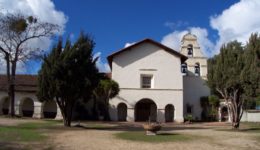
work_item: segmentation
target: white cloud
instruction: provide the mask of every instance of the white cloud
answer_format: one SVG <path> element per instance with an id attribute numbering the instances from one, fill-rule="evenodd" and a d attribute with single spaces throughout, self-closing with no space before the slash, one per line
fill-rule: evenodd
<path id="1" fill-rule="evenodd" d="M 124 47 L 125 48 L 130 46 L 136 43 L 134 42 L 130 43 L 126 43 Z"/>
<path id="2" fill-rule="evenodd" d="M 0 0 L 0 11 L 5 14 L 6 13 L 12 13 L 17 12 L 21 13 L 25 15 L 30 15 L 38 17 L 41 21 L 48 22 L 59 25 L 61 28 L 61 32 L 56 34 L 62 34 L 64 31 L 67 20 L 68 19 L 63 12 L 57 10 L 55 7 L 54 3 L 50 0 Z M 29 42 L 28 43 L 34 47 L 40 48 L 40 49 L 44 50 L 48 50 L 48 49 L 52 42 L 50 38 L 44 38 L 37 40 L 33 40 Z M 0 67 L 0 72 L 3 73 L 5 72 L 5 67 Z M 22 67 L 17 69 L 22 71 L 22 72 L 26 72 L 26 70 L 22 70 Z"/>
<path id="3" fill-rule="evenodd" d="M 167 36 L 164 36 L 161 42 L 163 44 L 177 51 L 181 50 L 180 49 L 181 44 L 181 40 L 184 35 L 188 33 L 188 31 L 186 30 L 182 30 L 184 31 L 175 31 L 166 35 Z"/>
<path id="4" fill-rule="evenodd" d="M 231 41 L 236 40 L 245 44 L 248 40 L 249 36 L 253 33 L 260 32 L 260 0 L 240 0 L 240 1 L 232 5 L 227 9 L 222 11 L 222 13 L 214 16 L 210 16 L 210 24 L 213 29 L 217 30 L 219 38 L 215 41 L 210 41 L 208 37 L 208 33 L 207 29 L 198 27 L 189 27 L 188 29 L 175 31 L 164 36 L 161 42 L 166 45 L 176 50 L 179 50 L 181 38 L 187 33 L 190 32 L 196 35 L 198 39 L 200 46 L 203 52 L 206 56 L 210 57 L 218 53 L 221 46 L 226 43 Z M 176 24 L 166 23 L 166 25 L 171 28 L 171 26 Z"/>
<path id="5" fill-rule="evenodd" d="M 164 24 L 165 26 L 171 28 L 169 29 L 175 30 L 176 28 L 185 27 L 189 25 L 190 24 L 186 21 L 178 20 L 180 21 L 174 22 L 169 22 L 169 21 Z"/>
<path id="6" fill-rule="evenodd" d="M 210 24 L 212 28 L 217 30 L 218 32 L 219 38 L 216 44 L 216 52 L 218 52 L 221 45 L 225 43 L 229 42 L 233 40 L 237 40 L 245 44 L 249 37 L 251 33 L 260 31 L 260 0 L 242 0 L 239 2 L 234 4 L 227 9 L 222 12 L 221 14 L 213 16 L 210 19 Z"/>
<path id="7" fill-rule="evenodd" d="M 208 33 L 206 29 L 198 27 L 189 27 L 188 29 L 179 31 L 175 31 L 163 37 L 161 43 L 177 51 L 179 51 L 180 50 L 181 42 L 182 37 L 189 32 L 196 35 L 198 39 L 198 42 L 200 46 L 203 53 L 207 56 L 211 56 L 212 54 L 212 49 L 214 48 L 214 44 L 208 39 Z"/>
<path id="8" fill-rule="evenodd" d="M 98 59 L 96 63 L 96 65 L 99 70 L 99 72 L 103 72 L 106 73 L 111 72 L 110 68 L 108 64 L 109 63 L 104 63 L 101 59 L 101 54 L 103 53 L 99 52 L 96 52 L 98 53 L 95 53 L 93 57 L 94 59 L 98 57 Z"/>

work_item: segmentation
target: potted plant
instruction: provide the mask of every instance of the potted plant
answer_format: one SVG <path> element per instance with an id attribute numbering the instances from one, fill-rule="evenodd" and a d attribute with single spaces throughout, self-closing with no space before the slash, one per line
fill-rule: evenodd
<path id="1" fill-rule="evenodd" d="M 148 124 L 143 124 L 143 127 L 146 132 L 146 135 L 156 135 L 157 133 L 157 131 L 161 130 L 161 126 L 160 123 L 155 122 L 157 123 L 152 123 L 150 122 L 150 118 L 149 116 L 149 120 Z"/>
<path id="2" fill-rule="evenodd" d="M 185 123 L 189 123 L 188 124 L 192 123 L 193 117 L 191 114 L 189 114 L 185 116 Z"/>

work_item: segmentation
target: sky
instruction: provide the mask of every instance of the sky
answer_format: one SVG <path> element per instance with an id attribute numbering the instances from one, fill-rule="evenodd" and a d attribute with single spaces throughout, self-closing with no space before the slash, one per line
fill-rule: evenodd
<path id="1" fill-rule="evenodd" d="M 93 37 L 96 44 L 94 51 L 94 56 L 100 58 L 96 65 L 102 73 L 110 71 L 106 58 L 109 54 L 139 41 L 145 38 L 150 38 L 172 48 L 179 52 L 181 37 L 189 32 L 196 35 L 202 50 L 205 56 L 211 57 L 219 53 L 219 49 L 221 45 L 235 39 L 245 44 L 251 33 L 260 31 L 260 0 L 166 0 L 80 0 L 76 1 L 70 0 L 0 0 L 0 11 L 4 11 L 13 12 L 18 11 L 30 15 L 36 16 L 43 21 L 54 23 L 60 25 L 62 29 L 57 35 L 63 37 L 64 39 L 69 38 L 75 42 L 81 30 L 89 34 Z M 39 62 L 31 61 L 23 65 L 22 63 L 18 68 L 18 73 L 25 73 L 36 74 L 41 66 Z M 48 53 L 50 49 L 57 39 L 44 39 L 37 42 L 38 46 L 43 49 Z M 2 62 L 0 73 L 5 71 Z"/>

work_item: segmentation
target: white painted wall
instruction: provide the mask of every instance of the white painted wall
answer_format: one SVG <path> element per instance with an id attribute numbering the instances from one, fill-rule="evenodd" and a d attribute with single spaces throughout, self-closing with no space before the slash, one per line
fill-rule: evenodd
<path id="1" fill-rule="evenodd" d="M 206 81 L 200 77 L 190 76 L 184 76 L 183 82 L 184 84 L 184 115 L 187 115 L 186 110 L 186 104 L 189 104 L 193 106 L 192 113 L 194 119 L 201 119 L 201 115 L 202 109 L 200 105 L 200 98 L 203 96 L 209 96 L 210 94 L 210 90 L 206 84 Z"/>
<path id="2" fill-rule="evenodd" d="M 175 121 L 183 122 L 183 78 L 180 69 L 181 63 L 180 58 L 167 52 L 159 47 L 153 44 L 149 43 L 143 43 L 114 57 L 112 64 L 112 79 L 118 82 L 121 90 L 118 96 L 110 101 L 111 107 L 110 111 L 112 120 L 117 120 L 117 105 L 121 102 L 126 103 L 128 108 L 127 121 L 134 121 L 134 112 L 135 104 L 140 100 L 146 98 L 153 100 L 157 106 L 157 121 L 164 122 L 164 109 L 167 104 L 172 104 L 175 108 L 175 112 L 174 116 Z M 153 84 L 152 89 L 142 89 L 140 83 L 140 79 L 141 74 L 153 75 Z"/>
<path id="3" fill-rule="evenodd" d="M 260 110 L 256 111 L 258 110 L 252 110 L 254 111 L 250 110 L 252 111 L 244 111 L 243 115 L 241 119 L 242 122 L 260 122 Z"/>
<path id="4" fill-rule="evenodd" d="M 150 43 L 144 43 L 130 50 L 124 52 L 119 55 L 114 57 L 112 65 L 112 78 L 118 82 L 121 88 L 140 88 L 140 74 L 154 74 L 154 89 L 183 89 L 182 82 L 182 75 L 180 69 L 181 63 L 179 57 L 173 55 Z M 144 71 L 141 69 L 154 69 L 154 71 Z"/>

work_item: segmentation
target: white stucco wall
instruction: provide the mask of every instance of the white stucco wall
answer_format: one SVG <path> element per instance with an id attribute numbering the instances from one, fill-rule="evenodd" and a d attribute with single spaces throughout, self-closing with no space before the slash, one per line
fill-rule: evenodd
<path id="1" fill-rule="evenodd" d="M 179 57 L 173 55 L 152 44 L 148 43 L 144 43 L 130 50 L 124 52 L 119 55 L 114 57 L 112 65 L 112 78 L 120 84 L 120 88 L 140 88 L 140 74 L 154 74 L 154 88 L 159 89 L 183 89 L 182 82 L 182 75 L 180 69 L 181 63 Z"/>
<path id="2" fill-rule="evenodd" d="M 194 107 L 192 109 L 192 114 L 195 120 L 196 118 L 201 120 L 201 113 L 202 109 L 200 105 L 200 98 L 203 96 L 209 96 L 210 94 L 210 90 L 206 84 L 206 81 L 201 78 L 202 77 L 190 76 L 184 76 L 183 82 L 184 84 L 184 115 L 186 115 L 186 104 L 189 104 Z"/>
<path id="3" fill-rule="evenodd" d="M 111 107 L 110 111 L 112 120 L 117 120 L 117 113 L 116 109 L 118 104 L 121 102 L 126 103 L 128 107 L 127 118 L 128 121 L 134 121 L 134 112 L 135 104 L 140 100 L 146 98 L 153 100 L 157 106 L 157 121 L 164 122 L 164 109 L 167 104 L 172 104 L 175 108 L 175 112 L 174 117 L 175 121 L 183 122 L 183 78 L 180 69 L 181 63 L 180 58 L 167 52 L 159 47 L 153 44 L 149 43 L 143 43 L 114 57 L 112 64 L 112 79 L 118 82 L 121 90 L 118 96 L 110 101 Z M 143 89 L 139 87 L 141 87 L 140 78 L 142 74 L 153 75 L 153 84 L 151 89 Z"/>
<path id="4" fill-rule="evenodd" d="M 244 111 L 243 115 L 241 119 L 242 122 L 260 122 L 260 110 L 256 111 L 257 110 L 253 111 Z"/>

